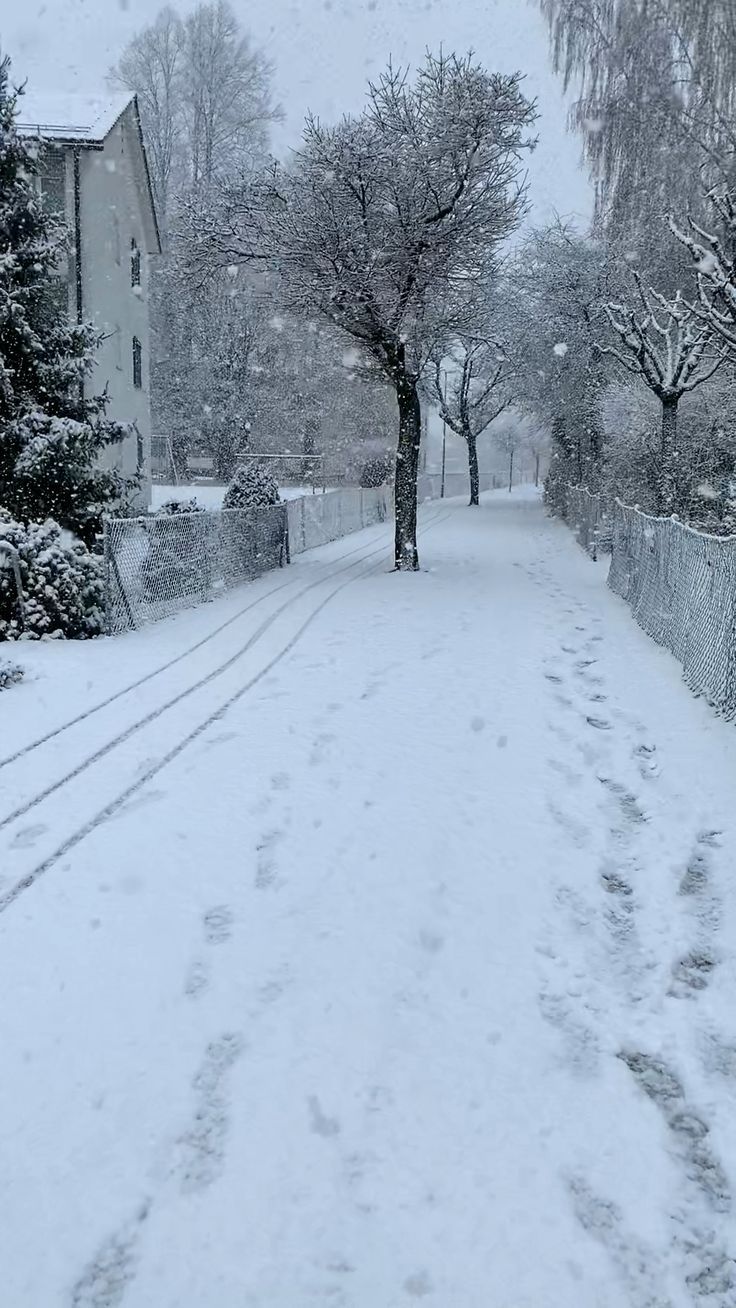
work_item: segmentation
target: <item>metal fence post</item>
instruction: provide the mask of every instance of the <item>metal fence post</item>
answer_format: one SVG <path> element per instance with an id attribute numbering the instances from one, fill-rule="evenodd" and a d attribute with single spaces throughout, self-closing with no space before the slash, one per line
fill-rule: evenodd
<path id="1" fill-rule="evenodd" d="M 20 565 L 20 557 L 16 548 L 9 541 L 1 540 L 0 545 L 0 552 L 4 553 L 9 560 L 15 583 L 20 631 L 24 631 L 25 617 L 24 598 Z"/>
<path id="2" fill-rule="evenodd" d="M 105 520 L 103 528 L 104 587 L 105 623 L 105 632 L 109 637 L 112 633 L 111 584 L 110 530 L 109 521 Z"/>

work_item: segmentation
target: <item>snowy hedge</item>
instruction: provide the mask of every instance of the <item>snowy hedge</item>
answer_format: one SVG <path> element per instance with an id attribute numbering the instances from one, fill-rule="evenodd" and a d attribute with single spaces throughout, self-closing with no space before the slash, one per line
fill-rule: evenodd
<path id="1" fill-rule="evenodd" d="M 256 462 L 244 465 L 237 473 L 226 493 L 223 502 L 223 509 L 245 509 L 270 506 L 280 502 L 279 488 L 271 474 Z"/>
<path id="2" fill-rule="evenodd" d="M 13 572 L 8 566 L 0 567 L 0 640 L 55 638 L 89 638 L 99 635 L 103 631 L 104 590 L 103 560 L 65 532 L 51 518 L 43 523 L 20 524 L 6 510 L 0 509 L 0 541 L 7 541 L 18 553 L 24 602 L 24 619 L 21 624 Z"/>

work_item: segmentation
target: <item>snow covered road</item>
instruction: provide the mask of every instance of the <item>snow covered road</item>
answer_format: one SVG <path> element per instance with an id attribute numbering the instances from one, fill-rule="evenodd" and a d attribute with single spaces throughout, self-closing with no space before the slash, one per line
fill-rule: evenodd
<path id="1" fill-rule="evenodd" d="M 736 728 L 718 720 L 681 685 L 677 664 L 645 637 L 562 525 L 547 520 L 536 500 L 494 495 L 477 511 L 448 502 L 424 509 L 421 575 L 388 573 L 389 525 L 335 543 L 205 609 L 119 641 L 29 649 L 23 660 L 38 678 L 3 695 L 0 747 L 0 1043 L 0 1262 L 3 1303 L 18 1308 L 396 1308 L 422 1301 L 443 1308 L 727 1308 L 736 1304 L 736 894 L 733 877 Z M 134 682 L 140 685 L 87 716 L 88 710 Z"/>

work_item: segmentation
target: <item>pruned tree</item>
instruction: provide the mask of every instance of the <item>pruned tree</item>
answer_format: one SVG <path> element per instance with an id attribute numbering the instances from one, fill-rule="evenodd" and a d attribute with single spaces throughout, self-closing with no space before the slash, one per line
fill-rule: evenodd
<path id="1" fill-rule="evenodd" d="M 722 234 L 711 232 L 691 218 L 688 231 L 683 230 L 670 218 L 670 226 L 673 233 L 692 256 L 698 289 L 697 300 L 690 308 L 725 346 L 732 361 L 736 363 L 736 192 L 713 190 L 709 195 L 710 205 Z"/>
<path id="2" fill-rule="evenodd" d="M 487 337 L 462 336 L 445 351 L 444 357 L 434 359 L 431 377 L 432 392 L 442 419 L 452 431 L 463 439 L 467 447 L 470 488 L 470 506 L 478 506 L 480 483 L 477 440 L 512 402 L 511 382 L 516 370 L 515 365 L 501 342 Z"/>
<path id="3" fill-rule="evenodd" d="M 640 305 L 639 311 L 618 303 L 605 305 L 607 318 L 621 345 L 602 344 L 601 352 L 612 356 L 630 373 L 641 379 L 661 403 L 661 436 L 660 455 L 661 479 L 660 510 L 673 509 L 675 483 L 673 462 L 677 457 L 677 425 L 679 404 L 682 398 L 712 378 L 726 357 L 727 346 L 715 344 L 712 327 L 700 318 L 679 292 L 671 299 L 652 289 L 646 289 L 639 275 L 634 274 Z"/>
<path id="4" fill-rule="evenodd" d="M 418 383 L 426 362 L 448 338 L 472 327 L 482 288 L 494 273 L 500 247 L 519 223 L 526 199 L 521 167 L 522 154 L 532 143 L 525 133 L 536 117 L 534 106 L 522 95 L 520 75 L 489 74 L 472 56 L 427 55 L 414 80 L 391 66 L 371 88 L 364 113 L 332 127 L 308 118 L 302 144 L 288 171 L 275 167 L 259 186 L 236 189 L 208 231 L 195 224 L 194 261 L 268 259 L 278 268 L 290 307 L 322 316 L 355 342 L 373 360 L 395 391 L 399 413 L 395 487 L 396 517 L 395 564 L 398 570 L 418 568 L 416 535 L 418 462 L 421 428 Z"/>

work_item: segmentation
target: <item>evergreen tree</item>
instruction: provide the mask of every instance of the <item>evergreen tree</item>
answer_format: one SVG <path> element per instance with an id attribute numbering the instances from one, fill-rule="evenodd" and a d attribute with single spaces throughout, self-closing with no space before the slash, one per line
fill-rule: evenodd
<path id="1" fill-rule="evenodd" d="M 19 93 L 9 83 L 10 62 L 6 57 L 0 61 L 0 505 L 21 521 L 41 521 L 52 518 L 90 543 L 98 531 L 104 506 L 120 499 L 131 486 L 114 473 L 99 469 L 99 454 L 128 433 L 124 425 L 105 419 L 105 397 L 86 397 L 85 384 L 93 368 L 97 339 L 90 325 L 70 325 L 59 290 L 64 288 L 58 268 L 65 254 L 66 234 L 63 225 L 45 209 L 39 191 L 39 146 L 18 136 L 15 126 Z"/>

